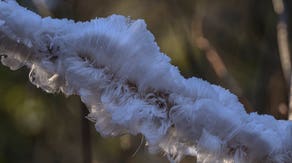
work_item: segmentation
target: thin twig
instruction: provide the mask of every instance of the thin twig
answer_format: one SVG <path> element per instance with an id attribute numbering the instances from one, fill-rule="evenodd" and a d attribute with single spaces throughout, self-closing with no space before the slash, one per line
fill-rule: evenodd
<path id="1" fill-rule="evenodd" d="M 228 71 L 225 64 L 224 63 L 219 54 L 209 41 L 204 35 L 203 31 L 202 22 L 203 21 L 201 16 L 197 16 L 196 20 L 193 24 L 193 28 L 192 29 L 194 33 L 195 37 L 194 37 L 193 41 L 199 49 L 203 51 L 208 61 L 212 67 L 219 79 L 226 83 L 230 88 L 233 92 L 234 92 L 239 96 L 243 95 L 242 94 L 242 90 L 239 85 L 233 77 Z"/>
<path id="2" fill-rule="evenodd" d="M 32 0 L 32 1 L 36 8 L 38 12 L 39 13 L 41 14 L 39 15 L 46 16 L 53 16 L 53 13 L 51 12 L 47 3 L 45 0 Z"/>
<path id="3" fill-rule="evenodd" d="M 193 23 L 193 27 L 192 29 L 194 34 L 193 41 L 199 49 L 203 51 L 206 56 L 207 61 L 209 62 L 218 78 L 226 84 L 229 88 L 233 92 L 239 97 L 239 99 L 244 105 L 247 111 L 250 112 L 254 111 L 253 107 L 251 105 L 247 99 L 243 96 L 242 90 L 238 83 L 234 78 L 229 72 L 220 55 L 217 51 L 211 44 L 208 39 L 204 36 L 202 24 L 202 20 L 203 21 L 201 16 L 197 16 L 197 20 Z"/>
<path id="4" fill-rule="evenodd" d="M 289 102 L 288 107 L 289 105 L 288 119 L 292 121 L 292 91 L 291 78 L 292 80 L 291 71 L 291 62 L 289 46 L 288 42 L 287 15 L 285 8 L 285 4 L 283 0 L 272 0 L 274 8 L 275 13 L 278 15 L 277 32 L 278 46 L 280 58 L 282 69 L 287 86 L 288 89 L 289 87 Z"/>

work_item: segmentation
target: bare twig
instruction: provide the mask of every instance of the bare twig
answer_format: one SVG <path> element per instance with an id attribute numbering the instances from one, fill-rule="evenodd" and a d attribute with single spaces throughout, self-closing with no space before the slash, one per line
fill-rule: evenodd
<path id="1" fill-rule="evenodd" d="M 38 12 L 39 13 L 43 16 L 53 16 L 53 15 L 48 6 L 46 1 L 44 0 L 32 0 L 32 1 L 34 4 Z"/>
<path id="2" fill-rule="evenodd" d="M 292 80 L 291 71 L 291 63 L 289 46 L 288 41 L 288 37 L 287 20 L 287 16 L 285 8 L 285 4 L 283 0 L 272 0 L 275 12 L 278 16 L 277 32 L 278 46 L 281 63 L 282 69 L 287 86 L 287 88 L 290 88 L 289 93 L 289 106 L 288 119 L 292 121 L 292 91 L 291 78 Z"/>
<path id="3" fill-rule="evenodd" d="M 232 75 L 229 73 L 227 68 L 222 59 L 217 51 L 211 44 L 208 39 L 204 36 L 202 24 L 202 17 L 198 16 L 195 22 L 192 29 L 194 33 L 193 41 L 199 49 L 203 51 L 206 56 L 207 61 L 209 62 L 218 78 L 226 84 L 232 92 L 239 96 L 239 100 L 244 104 L 247 111 L 250 112 L 254 111 L 253 108 L 246 98 L 243 96 L 241 87 L 239 85 Z"/>

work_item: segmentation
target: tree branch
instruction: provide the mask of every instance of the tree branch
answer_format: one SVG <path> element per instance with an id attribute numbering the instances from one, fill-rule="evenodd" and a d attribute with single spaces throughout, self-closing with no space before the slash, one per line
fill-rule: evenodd
<path id="1" fill-rule="evenodd" d="M 290 120 L 292 120 L 292 87 L 291 83 L 292 79 L 291 68 L 291 62 L 289 45 L 288 41 L 287 16 L 284 3 L 285 4 L 283 0 L 272 0 L 273 4 L 275 13 L 278 15 L 277 34 L 278 42 L 278 46 L 280 57 L 282 69 L 287 86 L 288 89 L 289 87 L 289 92 L 288 107 L 289 105 L 288 118 Z"/>
<path id="2" fill-rule="evenodd" d="M 32 83 L 50 93 L 61 92 L 68 96 L 74 94 L 79 95 L 90 111 L 89 117 L 95 124 L 96 129 L 102 136 L 115 136 L 125 133 L 136 134 L 140 133 L 144 135 L 152 152 L 164 151 L 170 160 L 178 162 L 185 155 L 197 155 L 198 161 L 207 162 L 224 161 L 247 162 L 288 162 L 292 160 L 292 123 L 288 121 L 277 121 L 271 116 L 265 115 L 261 116 L 255 113 L 247 114 L 235 95 L 220 87 L 197 78 L 186 79 L 181 76 L 177 68 L 171 65 L 168 57 L 160 52 L 152 34 L 146 28 L 144 20 L 134 20 L 121 16 L 115 15 L 105 18 L 95 19 L 88 22 L 74 22 L 70 20 L 61 20 L 41 17 L 25 9 L 12 1 L 4 2 L 0 0 L 0 48 L 3 54 L 1 58 L 2 63 L 14 70 L 22 66 L 32 69 L 29 75 Z"/>

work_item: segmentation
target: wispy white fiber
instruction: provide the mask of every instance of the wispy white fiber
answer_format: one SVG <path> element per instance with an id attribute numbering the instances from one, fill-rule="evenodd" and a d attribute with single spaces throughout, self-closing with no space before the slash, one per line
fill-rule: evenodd
<path id="1" fill-rule="evenodd" d="M 63 19 L 42 18 L 36 14 L 20 6 L 15 1 L 0 1 L 0 52 L 2 64 L 15 70 L 23 66 L 30 68 L 29 78 L 32 83 L 49 93 L 63 93 L 67 96 L 72 95 L 79 95 L 82 101 L 87 105 L 90 112 L 88 118 L 95 123 L 96 130 L 103 136 L 117 136 L 125 133 L 136 134 L 140 133 L 144 135 L 151 152 L 163 151 L 171 162 L 178 162 L 186 155 L 196 156 L 199 162 L 233 162 L 237 163 L 286 162 L 292 162 L 292 123 L 288 121 L 279 121 L 269 115 L 247 114 L 235 95 L 220 87 L 194 77 L 186 79 L 182 76 L 177 68 L 170 64 L 170 58 L 161 52 L 155 41 L 154 37 L 147 29 L 144 20 L 132 20 L 126 17 L 118 15 L 113 15 L 106 18 L 100 18 L 85 22 L 75 22 L 71 20 Z"/>

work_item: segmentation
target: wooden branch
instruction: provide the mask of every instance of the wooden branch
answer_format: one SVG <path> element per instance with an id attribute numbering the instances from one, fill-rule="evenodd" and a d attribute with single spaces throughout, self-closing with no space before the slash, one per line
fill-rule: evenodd
<path id="1" fill-rule="evenodd" d="M 280 58 L 282 69 L 286 83 L 288 89 L 289 87 L 289 92 L 288 107 L 289 105 L 288 118 L 290 120 L 292 120 L 292 87 L 291 83 L 292 79 L 291 68 L 291 61 L 289 45 L 288 36 L 288 32 L 287 25 L 288 27 L 287 18 L 287 12 L 285 6 L 285 4 L 283 0 L 272 0 L 274 8 L 275 13 L 278 15 L 277 32 L 278 46 L 280 57 Z"/>
<path id="2" fill-rule="evenodd" d="M 146 29 L 146 23 L 142 20 L 131 20 L 127 17 L 115 15 L 105 18 L 95 19 L 88 22 L 75 22 L 71 20 L 62 19 L 42 18 L 36 14 L 23 8 L 13 1 L 0 1 L 0 40 L 1 62 L 13 70 L 25 66 L 31 69 L 29 76 L 32 83 L 49 93 L 63 93 L 67 96 L 78 95 L 88 108 L 90 112 L 88 118 L 94 122 L 96 130 L 103 136 L 116 136 L 126 133 L 135 135 L 140 133 L 144 135 L 150 150 L 154 152 L 164 151 L 171 161 L 178 162 L 186 155 L 197 156 L 198 161 L 212 163 L 217 161 L 226 162 L 292 162 L 292 123 L 288 121 L 279 121 L 270 115 L 247 114 L 243 106 L 233 94 L 223 88 L 194 77 L 186 79 L 180 73 L 177 68 L 170 64 L 170 60 L 165 54 L 161 53 L 152 34 Z"/>

